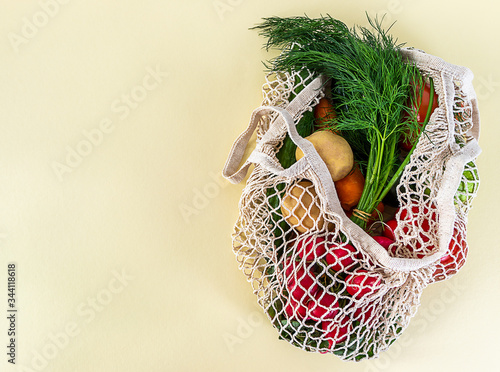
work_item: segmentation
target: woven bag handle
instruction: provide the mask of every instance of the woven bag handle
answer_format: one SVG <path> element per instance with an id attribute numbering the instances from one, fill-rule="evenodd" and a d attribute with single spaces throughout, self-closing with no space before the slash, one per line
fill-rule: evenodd
<path id="1" fill-rule="evenodd" d="M 246 175 L 250 166 L 254 161 L 253 156 L 257 149 L 257 147 L 241 167 L 239 165 L 243 159 L 244 154 L 251 137 L 258 126 L 259 121 L 262 116 L 262 107 L 255 109 L 252 113 L 249 125 L 245 130 L 234 142 L 227 159 L 222 174 L 223 176 L 232 183 L 236 184 L 241 182 Z"/>
<path id="2" fill-rule="evenodd" d="M 408 48 L 401 48 L 402 56 L 413 62 L 418 68 L 431 71 L 438 77 L 448 76 L 449 78 L 445 79 L 448 83 L 445 89 L 446 107 L 453 107 L 455 92 L 454 81 L 460 82 L 462 90 L 467 97 L 471 101 L 472 109 L 471 117 L 472 121 L 472 125 L 467 134 L 479 141 L 480 131 L 480 122 L 477 98 L 472 82 L 474 76 L 472 72 L 469 68 L 462 66 L 454 65 L 445 61 L 441 58 L 424 52 L 420 50 Z M 451 124 L 454 122 L 453 114 L 450 109 L 448 113 L 448 120 Z"/>
<path id="3" fill-rule="evenodd" d="M 441 212 L 439 219 L 439 250 L 433 254 L 422 258 L 416 258 L 412 259 L 391 257 L 386 250 L 378 245 L 373 239 L 364 249 L 373 253 L 377 261 L 383 266 L 396 271 L 402 271 L 406 272 L 419 269 L 434 263 L 446 254 L 453 233 L 455 218 L 455 209 L 448 206 L 453 206 L 455 193 L 459 186 L 461 180 L 460 176 L 463 172 L 465 164 L 476 158 L 482 152 L 476 139 L 472 139 L 449 159 L 446 164 L 446 169 L 443 175 L 444 180 L 438 192 L 436 199 L 436 203 L 438 208 Z"/>
<path id="4" fill-rule="evenodd" d="M 324 80 L 317 78 L 302 91 L 296 97 L 285 109 L 272 106 L 262 106 L 256 109 L 252 114 L 248 128 L 240 135 L 234 143 L 227 160 L 222 175 L 234 184 L 242 181 L 252 163 L 260 163 L 277 175 L 292 177 L 304 171 L 307 167 L 311 167 L 318 177 L 325 194 L 329 210 L 336 211 L 342 211 L 332 178 L 325 164 L 312 144 L 298 134 L 293 117 L 303 110 L 317 94 Z M 417 65 L 425 60 L 426 66 L 432 65 L 434 69 L 441 69 L 464 82 L 465 88 L 470 90 L 465 92 L 471 99 L 473 108 L 472 117 L 473 125 L 469 132 L 473 139 L 460 149 L 448 160 L 444 176 L 446 180 L 441 186 L 436 199 L 438 207 L 453 205 L 453 198 L 461 180 L 456 174 L 462 174 L 465 164 L 476 158 L 482 152 L 477 141 L 479 134 L 479 115 L 477 109 L 477 101 L 471 84 L 472 78 L 470 70 L 461 67 L 448 64 L 441 59 L 421 52 L 410 50 L 411 58 L 416 58 Z M 446 215 L 440 216 L 439 250 L 432 255 L 421 258 L 405 258 L 391 257 L 385 248 L 374 240 L 360 227 L 343 214 L 343 224 L 348 228 L 353 240 L 358 242 L 360 247 L 377 261 L 383 267 L 400 272 L 407 272 L 420 269 L 437 261 L 446 253 L 453 231 L 455 217 L 453 208 L 439 208 L 449 211 Z M 303 151 L 304 157 L 287 169 L 277 167 L 276 162 L 261 150 L 263 145 L 276 139 L 283 129 L 283 124 L 294 143 Z M 242 166 L 238 168 L 242 160 L 246 147 L 262 116 L 272 111 L 277 112 L 279 116 L 257 144 L 256 148 Z M 448 83 L 447 90 L 447 96 L 452 98 L 452 86 Z"/>
<path id="5" fill-rule="evenodd" d="M 276 166 L 276 161 L 271 159 L 268 155 L 262 152 L 262 147 L 268 143 L 276 139 L 285 127 L 290 134 L 290 127 L 295 134 L 290 136 L 294 143 L 302 148 L 303 144 L 312 146 L 309 141 L 303 139 L 296 131 L 295 126 L 294 118 L 303 112 L 305 108 L 309 106 L 312 99 L 318 95 L 325 81 L 325 77 L 318 77 L 309 84 L 284 108 L 273 106 L 262 106 L 255 109 L 252 113 L 248 127 L 245 130 L 234 142 L 223 169 L 222 175 L 231 182 L 236 184 L 241 182 L 245 177 L 251 164 L 254 163 L 263 163 L 276 174 L 287 176 L 291 176 L 299 173 L 304 169 L 305 161 L 300 161 L 287 169 L 280 168 Z M 274 111 L 279 115 L 271 126 L 258 142 L 256 147 L 241 167 L 239 167 L 250 139 L 256 129 L 261 118 L 265 115 Z"/>

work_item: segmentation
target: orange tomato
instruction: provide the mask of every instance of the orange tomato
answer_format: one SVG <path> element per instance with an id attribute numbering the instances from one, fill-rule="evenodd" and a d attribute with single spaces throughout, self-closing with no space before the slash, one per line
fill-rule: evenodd
<path id="1" fill-rule="evenodd" d="M 356 163 L 353 168 L 349 174 L 345 177 L 335 182 L 334 182 L 341 205 L 343 209 L 348 211 L 358 204 L 362 194 L 365 183 L 365 179 Z"/>
<path id="2" fill-rule="evenodd" d="M 316 119 L 316 129 L 324 129 L 327 127 L 327 123 L 336 117 L 336 114 L 333 106 L 328 99 L 324 97 L 324 98 L 320 99 L 319 103 L 315 106 L 314 111 L 314 115 Z"/>
<path id="3" fill-rule="evenodd" d="M 420 99 L 416 106 L 412 107 L 413 111 L 417 112 L 417 120 L 421 127 L 426 117 L 429 106 L 431 105 L 431 114 L 438 106 L 438 97 L 436 92 L 434 90 L 433 96 L 433 100 L 431 104 L 430 99 L 430 95 L 431 89 L 429 84 L 425 83 L 423 90 L 421 86 L 417 87 L 417 95 Z M 420 135 L 420 130 L 416 136 L 411 137 L 403 138 L 400 143 L 400 147 L 405 151 L 409 152 Z"/>

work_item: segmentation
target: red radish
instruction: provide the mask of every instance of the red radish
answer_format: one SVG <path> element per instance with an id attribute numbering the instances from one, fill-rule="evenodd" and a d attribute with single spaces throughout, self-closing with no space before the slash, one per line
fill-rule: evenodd
<path id="1" fill-rule="evenodd" d="M 441 259 L 433 275 L 434 281 L 439 281 L 457 273 L 457 272 L 465 263 L 468 251 L 468 247 L 463 231 L 455 227 L 453 235 L 448 248 L 448 252 Z"/>
<path id="2" fill-rule="evenodd" d="M 390 245 L 394 243 L 394 241 L 384 236 L 373 236 L 372 238 L 384 248 L 388 250 Z"/>
<path id="3" fill-rule="evenodd" d="M 433 225 L 435 225 L 438 218 L 435 204 L 427 205 L 415 205 L 415 204 L 402 209 L 400 215 L 400 220 L 410 224 L 412 226 L 418 230 L 419 237 L 424 244 L 419 241 L 415 241 L 414 246 L 406 246 L 404 249 L 410 253 L 416 251 L 416 258 L 422 258 L 429 254 L 435 248 L 431 245 L 427 244 L 429 241 L 428 233 L 432 233 Z M 402 230 L 407 235 L 409 231 L 409 226 L 404 226 Z"/>
<path id="4" fill-rule="evenodd" d="M 382 282 L 380 277 L 369 273 L 366 270 L 360 269 L 351 274 L 346 277 L 346 286 L 347 292 L 357 299 L 360 299 L 366 295 L 370 295 L 375 293 L 381 288 Z"/>
<path id="5" fill-rule="evenodd" d="M 315 295 L 313 299 L 308 302 L 308 308 L 310 312 L 310 318 L 314 320 L 323 320 L 328 318 L 332 319 L 339 313 L 340 309 L 336 296 L 330 293 L 319 290 Z"/>
<path id="6" fill-rule="evenodd" d="M 346 268 L 350 266 L 354 263 L 354 259 L 358 254 L 357 250 L 350 244 L 346 244 L 341 246 L 337 244 L 331 246 L 326 256 L 326 260 L 329 266 L 329 269 L 336 271 L 342 271 Z"/>
<path id="7" fill-rule="evenodd" d="M 303 305 L 298 302 L 291 297 L 290 297 L 287 302 L 285 306 L 285 312 L 289 319 L 290 318 L 294 318 L 303 319 L 306 315 L 307 308 Z"/>
<path id="8" fill-rule="evenodd" d="M 302 276 L 304 269 L 305 268 L 301 267 L 301 263 L 296 261 L 296 258 L 293 256 L 289 256 L 291 257 L 286 257 L 284 264 L 284 270 L 285 281 L 287 282 L 294 278 Z M 296 277 L 295 273 L 300 267 L 301 271 L 302 270 L 300 275 L 298 272 Z"/>
<path id="9" fill-rule="evenodd" d="M 375 308 L 375 304 L 374 303 L 370 303 L 360 308 L 357 308 L 353 315 L 354 320 L 358 320 L 362 323 L 371 323 L 373 316 L 373 312 Z"/>
<path id="10" fill-rule="evenodd" d="M 395 241 L 395 230 L 397 227 L 398 223 L 396 219 L 393 219 L 388 221 L 384 224 L 383 235 L 393 241 Z"/>
<path id="11" fill-rule="evenodd" d="M 418 240 L 415 244 L 415 249 L 417 252 L 417 258 L 422 258 L 429 254 L 431 254 L 434 249 L 435 249 L 434 245 L 430 244 L 430 238 L 424 234 L 423 233 L 419 233 L 420 239 L 422 240 L 423 244 L 419 241 Z"/>
<path id="12" fill-rule="evenodd" d="M 326 320 L 322 322 L 322 329 L 324 332 L 324 337 L 328 339 L 329 346 L 328 347 L 330 350 L 334 345 L 334 344 L 343 342 L 347 340 L 349 333 L 352 328 L 352 325 L 350 319 L 344 316 L 340 321 Z"/>
<path id="13" fill-rule="evenodd" d="M 297 251 L 301 259 L 305 257 L 306 261 L 311 261 L 322 256 L 326 253 L 327 247 L 327 243 L 325 238 L 321 237 L 306 236 L 306 237 L 300 239 L 297 243 Z"/>
<path id="14" fill-rule="evenodd" d="M 404 209 L 398 208 L 396 215 L 401 209 L 400 220 L 418 228 L 418 220 L 421 210 L 429 217 L 429 208 L 426 206 L 421 206 L 414 205 Z M 391 219 L 384 224 L 383 235 L 389 239 L 395 240 L 395 231 L 398 225 L 398 220 L 394 219 Z M 431 226 L 428 219 L 424 218 L 421 223 L 419 235 L 424 243 L 428 242 L 429 238 L 423 233 L 430 231 Z M 405 251 L 412 252 L 416 249 L 419 253 L 417 253 L 417 258 L 422 258 L 430 251 L 432 251 L 433 247 L 426 247 L 426 252 L 420 252 L 422 245 L 421 243 L 417 241 L 415 247 L 407 246 L 404 249 Z M 398 247 L 392 247 L 391 252 L 393 255 L 402 256 L 402 249 Z M 409 227 L 403 225 L 402 231 L 405 235 L 409 233 Z M 436 221 L 436 212 L 433 210 L 430 215 L 432 221 Z"/>
<path id="15" fill-rule="evenodd" d="M 307 306 L 307 301 L 316 293 L 318 286 L 316 279 L 313 273 L 309 270 L 307 270 L 302 267 L 298 267 L 296 271 L 289 276 L 287 282 L 287 289 L 290 294 L 295 300 L 300 301 L 302 305 Z"/>
<path id="16" fill-rule="evenodd" d="M 437 216 L 435 204 L 431 204 L 431 209 L 425 205 L 420 206 L 416 205 L 401 209 L 400 220 L 404 221 L 408 221 L 412 225 L 418 227 L 424 232 L 428 232 L 431 230 L 432 224 L 437 221 Z"/>
<path id="17" fill-rule="evenodd" d="M 284 263 L 285 277 L 288 278 L 291 276 L 296 266 L 295 261 L 293 258 L 294 257 L 287 257 Z"/>
<path id="18" fill-rule="evenodd" d="M 417 114 L 417 121 L 422 127 L 425 120 L 430 103 L 430 95 L 431 89 L 430 84 L 424 83 L 424 88 L 423 91 L 421 86 L 417 87 L 417 102 L 415 102 L 413 109 Z M 418 139 L 418 137 L 414 138 L 408 138 L 400 142 L 400 147 L 406 151 L 410 151 L 414 144 Z M 438 106 L 438 96 L 434 91 L 432 104 L 431 109 L 431 114 Z M 417 134 L 420 135 L 420 129 Z"/>
<path id="19" fill-rule="evenodd" d="M 394 255 L 398 257 L 413 258 L 414 258 L 413 252 L 416 251 L 414 247 L 410 245 L 407 245 L 403 247 L 392 247 L 391 252 Z M 417 243 L 416 241 L 415 246 L 417 250 L 416 258 L 422 258 L 426 256 L 429 252 L 430 251 L 422 252 L 419 250 L 421 246 L 421 245 L 418 241 Z M 407 254 L 410 253 L 410 255 Z"/>

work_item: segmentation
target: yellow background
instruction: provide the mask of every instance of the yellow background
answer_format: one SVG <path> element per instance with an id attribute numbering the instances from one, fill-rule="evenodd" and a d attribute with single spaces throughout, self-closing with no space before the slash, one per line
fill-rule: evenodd
<path id="1" fill-rule="evenodd" d="M 367 371 L 458 371 L 498 369 L 499 295 L 498 191 L 499 126 L 497 113 L 500 90 L 497 1 L 448 1 L 370 0 L 362 1 L 236 0 L 142 1 L 52 0 L 0 1 L 0 284 L 0 363 L 2 371 Z M 469 263 L 453 279 L 425 289 L 420 310 L 403 337 L 375 362 L 344 363 L 334 356 L 308 354 L 280 340 L 264 316 L 233 257 L 230 238 L 242 185 L 231 185 L 219 176 L 233 140 L 246 127 L 251 111 L 260 104 L 264 74 L 261 62 L 272 55 L 261 49 L 264 40 L 248 29 L 265 16 L 329 13 L 349 24 L 366 24 L 364 10 L 372 15 L 386 13 L 388 21 L 398 20 L 392 32 L 399 40 L 459 65 L 467 66 L 474 71 L 482 122 L 481 145 L 484 150 L 478 161 L 482 183 L 469 218 Z M 7 262 L 17 263 L 17 367 L 7 364 Z"/>

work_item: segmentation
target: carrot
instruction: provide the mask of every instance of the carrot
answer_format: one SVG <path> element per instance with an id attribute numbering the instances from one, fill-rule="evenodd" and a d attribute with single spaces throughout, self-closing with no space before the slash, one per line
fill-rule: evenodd
<path id="1" fill-rule="evenodd" d="M 355 164 L 353 168 L 349 174 L 345 177 L 335 182 L 334 182 L 341 205 L 344 210 L 349 210 L 358 204 L 362 194 L 365 182 L 364 176 L 362 174 L 357 164 Z"/>
<path id="2" fill-rule="evenodd" d="M 320 130 L 327 129 L 331 124 L 328 123 L 337 116 L 334 109 L 332 104 L 330 103 L 328 99 L 324 97 L 324 98 L 320 99 L 319 103 L 315 106 L 314 111 L 314 115 L 316 119 L 316 130 Z M 332 132 L 337 133 L 336 130 Z"/>

